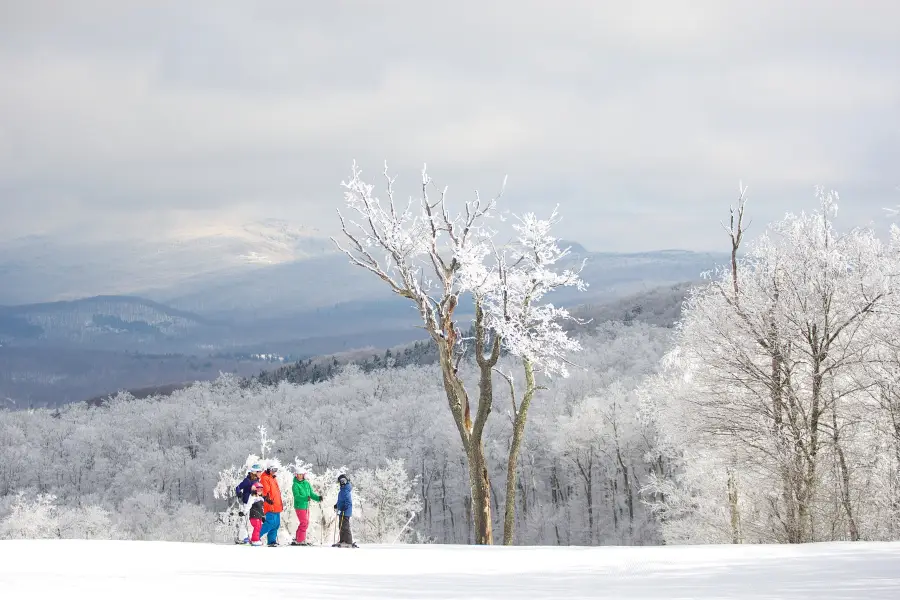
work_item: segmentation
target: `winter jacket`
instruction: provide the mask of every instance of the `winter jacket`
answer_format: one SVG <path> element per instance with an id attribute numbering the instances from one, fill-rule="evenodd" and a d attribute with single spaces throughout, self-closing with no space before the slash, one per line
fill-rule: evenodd
<path id="1" fill-rule="evenodd" d="M 254 519 L 265 519 L 265 508 L 264 510 L 265 503 L 262 496 L 251 496 L 251 506 L 249 512 L 249 518 Z"/>
<path id="2" fill-rule="evenodd" d="M 263 496 L 269 499 L 265 503 L 265 513 L 273 512 L 280 513 L 284 510 L 283 505 L 280 488 L 275 477 L 268 472 L 264 472 L 259 480 L 263 486 Z"/>
<path id="3" fill-rule="evenodd" d="M 235 488 L 236 496 L 242 504 L 246 504 L 250 497 L 251 491 L 251 487 L 255 481 L 250 478 L 249 472 L 242 482 Z"/>
<path id="4" fill-rule="evenodd" d="M 340 488 L 336 507 L 345 517 L 352 517 L 352 483 L 349 482 Z"/>
<path id="5" fill-rule="evenodd" d="M 308 509 L 310 499 L 318 502 L 322 502 L 322 497 L 314 493 L 311 485 L 308 480 L 299 480 L 294 477 L 292 488 L 294 508 L 302 510 Z"/>

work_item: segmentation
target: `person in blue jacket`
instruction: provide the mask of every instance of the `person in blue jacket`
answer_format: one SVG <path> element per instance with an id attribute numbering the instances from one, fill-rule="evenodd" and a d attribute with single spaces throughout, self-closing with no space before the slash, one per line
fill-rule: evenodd
<path id="1" fill-rule="evenodd" d="M 340 489 L 337 501 L 334 507 L 339 519 L 340 525 L 340 541 L 334 546 L 343 547 L 359 547 L 353 541 L 350 525 L 350 521 L 352 514 L 352 486 L 346 474 L 341 474 L 338 478 Z"/>
<path id="2" fill-rule="evenodd" d="M 244 479 L 235 489 L 238 505 L 238 519 L 235 541 L 236 544 L 249 544 L 249 519 L 248 515 L 249 511 L 248 503 L 250 498 L 253 484 L 259 481 L 260 475 L 263 469 L 255 463 L 250 469 Z"/>

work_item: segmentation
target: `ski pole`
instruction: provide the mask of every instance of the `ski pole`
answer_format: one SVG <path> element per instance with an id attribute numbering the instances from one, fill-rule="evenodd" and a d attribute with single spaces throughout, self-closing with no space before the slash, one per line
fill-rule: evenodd
<path id="1" fill-rule="evenodd" d="M 395 545 L 403 533 L 404 531 L 416 516 L 416 512 L 413 512 L 411 517 L 401 529 L 397 536 L 392 543 Z"/>
<path id="2" fill-rule="evenodd" d="M 334 542 L 333 542 L 335 546 L 337 543 L 337 538 L 338 530 L 337 525 L 334 530 L 334 537 L 333 535 Z M 335 519 L 335 522 L 337 522 L 337 519 Z"/>

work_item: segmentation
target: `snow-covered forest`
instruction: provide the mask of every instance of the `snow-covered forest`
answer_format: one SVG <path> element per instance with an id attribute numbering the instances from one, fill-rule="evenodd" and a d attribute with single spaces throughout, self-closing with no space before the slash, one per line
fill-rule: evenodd
<path id="1" fill-rule="evenodd" d="M 199 384 L 168 397 L 134 400 L 119 395 L 103 406 L 69 405 L 57 411 L 42 410 L 7 412 L 0 423 L 0 494 L 4 513 L 12 509 L 17 492 L 24 493 L 29 524 L 41 520 L 34 501 L 38 494 L 53 494 L 62 510 L 61 536 L 108 535 L 137 539 L 222 540 L 229 536 L 216 528 L 218 514 L 228 503 L 213 497 L 220 471 L 243 464 L 249 454 L 260 454 L 259 424 L 274 442 L 268 451 L 285 465 L 297 458 L 312 465 L 313 473 L 345 467 L 357 483 L 361 471 L 387 467 L 391 459 L 403 460 L 422 507 L 412 527 L 411 540 L 466 543 L 471 537 L 467 476 L 434 366 L 374 370 L 368 374 L 351 365 L 331 380 L 314 384 L 242 387 L 234 378 Z M 584 340 L 585 350 L 580 358 L 586 369 L 554 382 L 533 406 L 533 421 L 522 454 L 520 542 L 525 543 L 626 543 L 659 540 L 636 493 L 648 474 L 646 436 L 634 427 L 637 405 L 633 387 L 653 371 L 668 344 L 670 330 L 641 324 L 609 325 Z M 503 472 L 511 422 L 503 416 L 505 403 L 498 401 L 498 414 L 488 433 L 492 471 Z M 621 421 L 620 453 L 630 471 L 624 479 L 614 451 L 602 441 L 611 429 L 603 414 Z M 329 479 L 322 488 L 336 494 L 337 484 Z M 366 498 L 365 486 L 358 485 L 358 496 Z M 502 505 L 502 488 L 492 496 Z M 100 519 L 101 526 L 85 526 Z"/>
<path id="2" fill-rule="evenodd" d="M 640 322 L 595 324 L 572 331 L 580 348 L 569 355 L 568 377 L 538 377 L 543 388 L 534 397 L 518 462 L 515 544 L 647 544 L 715 542 L 738 543 L 900 539 L 900 346 L 900 296 L 896 293 L 900 231 L 885 242 L 868 229 L 843 229 L 836 212 L 836 195 L 821 193 L 817 210 L 788 215 L 755 238 L 744 239 L 744 201 L 735 208 L 729 230 L 735 259 L 691 291 L 674 329 Z M 323 491 L 337 493 L 331 476 L 343 468 L 359 483 L 361 541 L 474 542 L 469 473 L 437 365 L 386 366 L 367 371 L 350 364 L 329 380 L 306 384 L 244 385 L 232 377 L 195 385 L 168 396 L 136 400 L 120 394 L 102 406 L 71 405 L 57 410 L 3 412 L 0 421 L 0 537 L 100 537 L 199 541 L 228 539 L 220 514 L 229 504 L 214 493 L 223 470 L 240 469 L 248 455 L 260 453 L 259 425 L 273 441 L 266 451 L 286 464 L 296 460 L 309 465 Z M 495 530 L 503 530 L 504 484 L 515 415 L 503 375 L 495 372 L 493 414 L 483 434 Z M 476 390 L 481 370 L 474 360 L 459 363 L 461 381 Z M 522 357 L 507 352 L 496 364 L 499 372 L 519 373 Z M 395 502 L 378 516 L 377 504 L 389 497 Z M 365 524 L 367 505 L 373 522 Z"/>

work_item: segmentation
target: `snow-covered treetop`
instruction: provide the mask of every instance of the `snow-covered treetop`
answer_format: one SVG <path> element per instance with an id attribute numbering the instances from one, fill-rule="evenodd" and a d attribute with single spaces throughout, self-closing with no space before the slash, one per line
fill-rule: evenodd
<path id="1" fill-rule="evenodd" d="M 446 187 L 433 200 L 428 193 L 435 184 L 423 166 L 420 199 L 411 198 L 401 207 L 394 198 L 394 177 L 390 176 L 386 166 L 383 174 L 387 183 L 387 198 L 383 201 L 374 194 L 374 186 L 362 180 L 362 172 L 354 161 L 349 181 L 343 182 L 346 205 L 355 215 L 351 220 L 339 213 L 348 248 L 334 241 L 353 263 L 368 270 L 383 280 L 398 294 L 417 303 L 430 334 L 443 337 L 450 335 L 445 328 L 461 295 L 471 294 L 484 314 L 486 326 L 499 336 L 507 351 L 530 361 L 547 373 L 567 375 L 565 355 L 581 348 L 577 342 L 569 339 L 559 321 L 571 318 L 565 309 L 541 302 L 547 294 L 560 287 L 587 288 L 580 276 L 581 269 L 560 269 L 560 263 L 569 256 L 570 248 L 562 248 L 551 232 L 560 219 L 556 210 L 545 220 L 532 213 L 516 216 L 514 240 L 500 246 L 496 244 L 497 231 L 489 227 L 500 194 L 486 202 L 476 193 L 474 200 L 466 201 L 461 212 L 451 214 L 446 201 Z"/>
<path id="2" fill-rule="evenodd" d="M 568 269 L 557 270 L 559 263 L 569 255 L 570 248 L 560 248 L 558 240 L 551 235 L 551 229 L 560 219 L 555 209 L 549 219 L 540 219 L 531 212 L 517 218 L 519 222 L 513 226 L 518 235 L 514 241 L 495 252 L 495 262 L 482 286 L 473 288 L 472 292 L 483 299 L 491 327 L 501 335 L 509 352 L 540 365 L 547 374 L 568 375 L 566 354 L 580 350 L 579 341 L 570 339 L 560 322 L 572 318 L 566 309 L 549 303 L 541 303 L 547 294 L 560 287 L 574 287 L 582 291 L 588 286 L 579 276 L 584 263 L 576 270 Z"/>
<path id="3" fill-rule="evenodd" d="M 374 193 L 374 186 L 361 180 L 362 172 L 354 160 L 350 179 L 343 182 L 346 206 L 357 216 L 346 220 L 339 210 L 343 231 L 351 245 L 347 249 L 334 240 L 340 249 L 350 256 L 352 262 L 372 272 L 389 284 L 396 293 L 416 301 L 437 303 L 432 293 L 459 295 L 463 290 L 457 280 L 460 269 L 469 262 L 483 259 L 490 250 L 486 242 L 493 232 L 487 231 L 483 222 L 496 207 L 496 198 L 484 203 L 476 194 L 475 200 L 466 202 L 463 213 L 451 216 L 445 202 L 447 188 L 440 191 L 437 200 L 430 199 L 429 188 L 435 186 L 424 166 L 422 172 L 422 193 L 418 202 L 411 198 L 399 208 L 394 196 L 394 177 L 390 177 L 386 163 L 383 174 L 387 183 L 387 197 L 384 203 Z"/>

